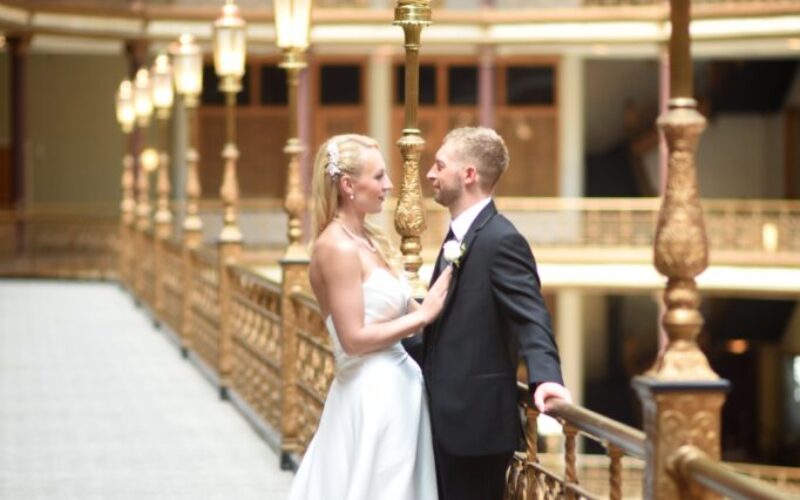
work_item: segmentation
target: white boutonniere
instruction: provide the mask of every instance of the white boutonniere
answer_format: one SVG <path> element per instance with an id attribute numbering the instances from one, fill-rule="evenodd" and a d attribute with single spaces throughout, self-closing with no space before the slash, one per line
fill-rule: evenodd
<path id="1" fill-rule="evenodd" d="M 460 244 L 455 240 L 450 240 L 445 243 L 443 249 L 443 256 L 445 261 L 457 267 L 460 265 L 460 260 L 466 249 L 466 245 L 462 243 Z"/>

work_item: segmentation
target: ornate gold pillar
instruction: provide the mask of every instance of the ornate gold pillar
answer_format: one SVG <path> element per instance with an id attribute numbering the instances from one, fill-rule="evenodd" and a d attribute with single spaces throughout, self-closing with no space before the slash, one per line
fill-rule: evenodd
<path id="1" fill-rule="evenodd" d="M 279 66 L 287 71 L 287 83 L 289 114 L 289 136 L 284 151 L 289 159 L 287 176 L 286 197 L 284 206 L 288 217 L 288 227 L 287 231 L 288 243 L 285 259 L 305 259 L 307 253 L 302 242 L 302 217 L 306 207 L 306 202 L 303 190 L 300 166 L 300 157 L 304 150 L 303 146 L 299 138 L 298 121 L 298 89 L 300 72 L 307 66 L 303 56 L 303 49 L 297 48 L 289 48 L 284 50 L 284 58 Z"/>
<path id="2" fill-rule="evenodd" d="M 688 486 L 673 476 L 671 461 L 681 445 L 691 444 L 701 449 L 713 459 L 720 456 L 720 412 L 728 386 L 710 367 L 696 340 L 704 322 L 698 308 L 700 300 L 695 279 L 708 265 L 708 245 L 697 187 L 694 157 L 699 137 L 705 127 L 705 119 L 696 111 L 696 102 L 692 97 L 692 65 L 689 48 L 690 0 L 672 0 L 670 13 L 672 26 L 670 46 L 671 94 L 668 111 L 657 120 L 665 139 L 669 153 L 667 179 L 656 231 L 654 254 L 655 266 L 668 280 L 664 296 L 665 311 L 661 320 L 668 337 L 668 344 L 649 371 L 633 380 L 633 385 L 642 401 L 646 439 L 646 465 L 643 497 L 654 499 L 689 498 Z M 704 498 L 715 498 L 712 494 L 691 489 Z"/>
<path id="3" fill-rule="evenodd" d="M 219 372 L 220 398 L 227 399 L 227 388 L 229 387 L 233 368 L 232 345 L 232 330 L 230 308 L 230 285 L 227 269 L 227 265 L 235 263 L 241 255 L 243 238 L 238 225 L 237 207 L 239 198 L 239 190 L 236 172 L 236 162 L 239 156 L 238 148 L 234 142 L 235 134 L 235 96 L 239 89 L 226 92 L 227 114 L 227 142 L 221 155 L 225 161 L 225 170 L 223 182 L 220 193 L 223 203 L 223 228 L 218 239 L 220 317 Z"/>
<path id="4" fill-rule="evenodd" d="M 187 116 L 188 138 L 188 147 L 185 155 L 187 164 L 186 193 L 186 210 L 182 225 L 183 233 L 182 262 L 182 283 L 183 287 L 181 321 L 181 351 L 183 356 L 187 357 L 192 345 L 191 305 L 192 301 L 192 279 L 193 269 L 191 252 L 201 247 L 203 242 L 203 222 L 199 215 L 199 201 L 202 191 L 198 172 L 199 160 L 199 155 L 196 148 L 197 144 L 197 127 L 196 118 L 197 96 L 184 96 L 184 103 Z"/>
<path id="5" fill-rule="evenodd" d="M 308 259 L 285 259 L 281 261 L 282 273 L 282 302 L 281 306 L 282 356 L 281 377 L 283 387 L 280 430 L 281 438 L 281 468 L 286 471 L 292 468 L 291 454 L 298 452 L 298 421 L 296 408 L 298 408 L 297 373 L 296 361 L 297 357 L 297 341 L 296 324 L 294 310 L 292 306 L 291 295 L 295 292 L 308 289 Z"/>
<path id="6" fill-rule="evenodd" d="M 395 25 L 399 25 L 404 31 L 406 56 L 405 67 L 405 118 L 403 131 L 398 143 L 403 160 L 403 174 L 395 217 L 395 228 L 401 236 L 401 250 L 403 257 L 405 272 L 415 294 L 422 295 L 426 286 L 420 282 L 418 271 L 422 264 L 420 235 L 427 228 L 426 223 L 419 177 L 419 161 L 425 143 L 418 128 L 417 117 L 419 94 L 419 50 L 422 29 L 431 23 L 431 9 L 429 0 L 399 0 L 395 9 Z"/>
<path id="7" fill-rule="evenodd" d="M 243 238 L 238 225 L 238 212 L 239 190 L 236 167 L 239 156 L 239 152 L 236 144 L 236 96 L 242 87 L 241 80 L 245 73 L 246 49 L 246 24 L 233 0 L 226 0 L 221 17 L 214 22 L 214 49 L 215 69 L 220 78 L 219 90 L 226 95 L 226 142 L 222 152 L 224 163 L 224 177 L 220 192 L 223 203 L 223 227 L 217 242 L 218 254 L 220 317 L 218 368 L 220 397 L 227 400 L 227 389 L 230 385 L 233 369 L 232 342 L 232 319 L 230 311 L 230 283 L 227 266 L 236 262 L 241 254 Z"/>
<path id="8" fill-rule="evenodd" d="M 132 244 L 134 234 L 136 218 L 136 202 L 134 196 L 134 159 L 132 151 L 132 143 L 129 139 L 130 134 L 126 134 L 127 150 L 123 158 L 123 171 L 121 180 L 122 192 L 122 199 L 120 204 L 121 214 L 121 230 L 119 246 L 120 266 L 120 281 L 133 290 L 131 267 L 131 261 L 134 255 Z"/>
<path id="9" fill-rule="evenodd" d="M 172 98 L 172 77 L 171 71 L 166 75 L 170 96 L 168 105 L 161 107 L 156 100 L 156 116 L 158 124 L 158 159 L 156 191 L 157 195 L 156 210 L 154 217 L 155 228 L 154 235 L 154 306 L 156 318 L 162 318 L 165 312 L 165 304 L 164 300 L 165 290 L 164 271 L 165 263 L 166 243 L 172 234 L 172 224 L 173 216 L 170 210 L 170 203 L 171 187 L 169 171 L 169 136 L 168 127 L 171 114 Z M 159 83 L 156 79 L 158 63 L 162 57 L 167 61 L 167 55 L 160 55 L 153 70 L 154 86 Z"/>
<path id="10" fill-rule="evenodd" d="M 185 162 L 185 204 L 184 218 L 182 223 L 181 282 L 182 288 L 181 301 L 180 339 L 182 356 L 188 357 L 192 336 L 191 308 L 193 297 L 192 275 L 193 277 L 192 251 L 202 246 L 202 233 L 203 223 L 199 215 L 199 199 L 202 192 L 198 174 L 197 132 L 196 111 L 199 101 L 199 96 L 202 91 L 202 51 L 191 34 L 183 34 L 170 47 L 173 65 L 175 89 L 183 104 L 182 109 L 185 115 L 186 137 L 186 150 L 182 157 Z"/>

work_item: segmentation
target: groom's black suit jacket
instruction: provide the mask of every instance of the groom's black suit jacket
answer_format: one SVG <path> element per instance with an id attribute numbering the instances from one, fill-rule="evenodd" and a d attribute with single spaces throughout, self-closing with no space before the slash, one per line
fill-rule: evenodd
<path id="1" fill-rule="evenodd" d="M 541 294 L 536 264 L 527 241 L 491 202 L 479 214 L 462 240 L 465 250 L 454 272 L 449 293 L 440 316 L 424 330 L 422 366 L 429 396 L 429 405 L 435 440 L 450 454 L 472 456 L 509 452 L 518 448 L 521 436 L 521 428 L 517 406 L 516 374 L 519 356 L 527 365 L 531 388 L 545 381 L 562 382 L 559 357 L 553 336 L 550 318 Z M 432 283 L 441 271 L 435 268 Z"/>

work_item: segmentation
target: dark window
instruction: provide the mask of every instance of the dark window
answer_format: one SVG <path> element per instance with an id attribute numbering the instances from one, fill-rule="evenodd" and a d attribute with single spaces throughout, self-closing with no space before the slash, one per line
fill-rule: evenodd
<path id="1" fill-rule="evenodd" d="M 288 104 L 286 71 L 276 66 L 266 66 L 261 66 L 261 104 L 277 106 Z"/>
<path id="2" fill-rule="evenodd" d="M 419 105 L 436 105 L 436 67 L 432 65 L 421 65 L 419 69 Z M 403 105 L 405 98 L 405 65 L 397 65 L 395 68 L 395 104 Z"/>
<path id="3" fill-rule="evenodd" d="M 361 65 L 325 65 L 320 67 L 320 76 L 321 80 L 320 91 L 320 104 L 325 105 L 361 104 Z"/>
<path id="4" fill-rule="evenodd" d="M 507 105 L 549 105 L 554 103 L 554 69 L 550 66 L 511 66 L 507 68 L 506 79 Z"/>
<path id="5" fill-rule="evenodd" d="M 448 68 L 448 102 L 452 105 L 472 105 L 477 104 L 477 92 L 478 68 L 475 66 L 452 66 Z"/>
<path id="6" fill-rule="evenodd" d="M 203 84 L 202 97 L 201 101 L 203 105 L 225 105 L 225 95 L 219 89 L 219 79 L 215 71 L 213 64 L 206 64 L 203 70 Z M 250 101 L 250 92 L 249 69 L 246 65 L 244 75 L 241 80 L 242 90 L 237 93 L 236 99 L 237 105 L 248 105 Z"/>

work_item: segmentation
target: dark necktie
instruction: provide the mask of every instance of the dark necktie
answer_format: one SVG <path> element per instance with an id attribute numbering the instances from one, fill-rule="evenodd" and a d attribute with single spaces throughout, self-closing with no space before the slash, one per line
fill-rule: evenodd
<path id="1" fill-rule="evenodd" d="M 443 248 L 445 243 L 451 240 L 455 240 L 455 236 L 451 226 L 443 242 L 434 272 L 437 277 L 445 268 L 447 264 L 444 258 L 444 253 Z"/>

